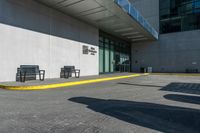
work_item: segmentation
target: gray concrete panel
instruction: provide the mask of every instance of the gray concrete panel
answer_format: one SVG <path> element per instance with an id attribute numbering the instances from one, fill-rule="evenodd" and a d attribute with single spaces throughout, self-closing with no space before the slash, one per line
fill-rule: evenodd
<path id="1" fill-rule="evenodd" d="M 46 78 L 59 78 L 60 68 L 66 65 L 74 65 L 81 70 L 81 76 L 90 75 L 98 75 L 98 29 L 64 14 L 41 4 L 40 4 L 33 0 L 0 0 L 0 41 L 1 39 L 0 48 L 0 58 L 1 62 L 0 69 L 0 81 L 11 81 L 15 80 L 15 76 L 17 68 L 22 64 L 36 64 L 40 65 L 40 68 L 46 70 Z M 82 45 L 93 47 L 97 50 L 97 54 L 93 55 L 82 55 Z"/>
<path id="2" fill-rule="evenodd" d="M 138 43 L 132 44 L 132 70 L 138 72 L 140 69 L 140 67 L 149 67 L 147 66 L 153 67 L 153 71 L 156 72 L 184 72 L 188 68 L 195 68 L 200 70 L 200 42 L 200 29 L 195 31 L 180 32 L 176 33 L 164 34 L 160 35 L 160 37 L 158 41 L 154 42 L 148 42 Z M 138 61 L 138 63 L 135 62 Z"/>

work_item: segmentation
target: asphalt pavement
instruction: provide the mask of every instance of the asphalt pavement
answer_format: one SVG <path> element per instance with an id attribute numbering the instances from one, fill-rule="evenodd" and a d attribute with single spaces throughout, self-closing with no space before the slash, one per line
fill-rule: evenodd
<path id="1" fill-rule="evenodd" d="M 150 75 L 140 77 L 117 80 L 103 82 L 56 89 L 36 91 L 12 91 L 0 89 L 0 133 L 153 133 L 161 132 L 176 133 L 200 133 L 200 76 L 184 76 Z"/>

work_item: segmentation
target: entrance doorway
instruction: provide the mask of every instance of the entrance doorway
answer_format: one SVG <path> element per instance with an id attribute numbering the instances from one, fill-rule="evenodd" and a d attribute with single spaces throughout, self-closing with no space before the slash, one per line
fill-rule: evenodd
<path id="1" fill-rule="evenodd" d="M 114 39 L 114 38 L 104 34 L 102 34 L 100 35 L 99 46 L 99 72 L 101 73 L 105 73 L 122 72 L 129 72 L 130 70 L 130 45 L 126 42 L 120 40 Z"/>

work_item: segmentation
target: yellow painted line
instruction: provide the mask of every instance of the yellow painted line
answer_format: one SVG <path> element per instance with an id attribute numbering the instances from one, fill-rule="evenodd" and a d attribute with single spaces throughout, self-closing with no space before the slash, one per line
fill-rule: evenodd
<path id="1" fill-rule="evenodd" d="M 187 73 L 189 74 L 183 73 L 151 73 L 148 75 L 165 75 L 178 76 L 200 76 L 200 74 L 191 74 Z"/>
<path id="2" fill-rule="evenodd" d="M 129 78 L 141 76 L 145 76 L 150 74 L 131 74 L 133 75 L 117 76 L 113 77 L 101 78 L 97 79 L 93 79 L 78 81 L 71 82 L 61 83 L 53 84 L 45 85 L 29 86 L 10 86 L 0 85 L 0 89 L 1 88 L 9 90 L 40 90 L 51 89 L 65 87 L 80 85 L 94 83 L 109 81 L 114 80 Z"/>

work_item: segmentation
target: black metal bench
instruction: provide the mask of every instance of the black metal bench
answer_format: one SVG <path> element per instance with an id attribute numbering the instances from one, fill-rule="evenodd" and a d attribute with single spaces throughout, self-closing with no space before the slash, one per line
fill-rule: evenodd
<path id="1" fill-rule="evenodd" d="M 63 78 L 67 78 L 72 77 L 73 72 L 74 73 L 76 78 L 79 78 L 80 76 L 80 69 L 75 69 L 75 66 L 63 66 L 65 67 L 61 68 L 60 77 Z"/>
<path id="2" fill-rule="evenodd" d="M 41 81 L 43 81 L 45 77 L 45 70 L 40 70 L 38 65 L 20 65 L 20 68 L 17 68 L 16 79 L 16 81 L 24 82 L 28 80 L 35 80 L 37 79 L 37 75 L 39 75 L 40 82 Z"/>

